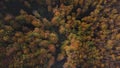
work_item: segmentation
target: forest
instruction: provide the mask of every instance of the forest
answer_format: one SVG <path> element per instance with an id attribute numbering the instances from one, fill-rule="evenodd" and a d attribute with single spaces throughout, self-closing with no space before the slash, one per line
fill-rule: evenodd
<path id="1" fill-rule="evenodd" d="M 0 68 L 120 68 L 120 14 L 120 0 L 0 0 Z"/>

